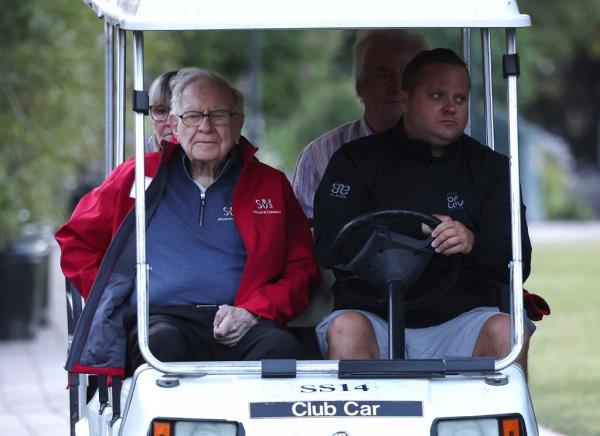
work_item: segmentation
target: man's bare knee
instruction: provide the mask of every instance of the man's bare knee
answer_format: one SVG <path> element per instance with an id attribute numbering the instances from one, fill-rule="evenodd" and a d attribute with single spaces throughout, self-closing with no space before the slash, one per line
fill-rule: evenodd
<path id="1" fill-rule="evenodd" d="M 329 348 L 329 358 L 334 359 L 374 359 L 379 358 L 379 350 L 375 333 L 369 319 L 364 315 L 359 312 L 353 311 L 349 311 L 341 314 L 332 320 L 329 325 L 327 332 L 327 340 Z"/>
<path id="2" fill-rule="evenodd" d="M 506 356 L 510 349 L 510 317 L 505 314 L 499 314 L 491 317 L 485 322 L 480 332 L 473 354 L 475 356 L 480 356 L 493 357 L 498 359 Z"/>
<path id="3" fill-rule="evenodd" d="M 480 356 L 493 357 L 498 359 L 506 357 L 510 351 L 511 347 L 511 325 L 510 316 L 506 314 L 499 314 L 488 319 L 482 328 L 473 353 L 474 356 Z M 516 361 L 527 371 L 527 357 L 530 334 L 525 327 L 523 337 L 523 345 L 522 350 Z"/>
<path id="4" fill-rule="evenodd" d="M 338 332 L 343 333 L 347 331 L 355 331 L 367 329 L 372 331 L 371 323 L 367 317 L 361 313 L 356 311 L 348 311 L 339 315 L 332 320 L 329 325 L 328 332 Z"/>

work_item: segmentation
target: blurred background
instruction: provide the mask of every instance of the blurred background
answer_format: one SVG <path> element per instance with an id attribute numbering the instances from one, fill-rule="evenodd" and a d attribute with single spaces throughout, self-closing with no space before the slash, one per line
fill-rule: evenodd
<path id="1" fill-rule="evenodd" d="M 531 15 L 533 26 L 516 32 L 521 62 L 519 89 L 521 164 L 523 192 L 534 242 L 533 272 L 526 286 L 548 299 L 554 314 L 540 322 L 531 346 L 531 389 L 540 422 L 565 434 L 584 435 L 600 434 L 600 375 L 597 370 L 600 323 L 593 309 L 599 308 L 600 234 L 600 72 L 600 2 L 593 0 L 568 1 L 520 0 L 520 11 Z M 68 217 L 78 197 L 102 181 L 104 170 L 104 25 L 83 2 L 70 0 L 0 0 L 0 255 L 0 356 L 6 379 L 14 377 L 5 364 L 15 347 L 24 347 L 32 352 L 47 345 L 50 337 L 60 345 L 64 322 L 60 279 L 56 264 L 56 247 L 51 234 Z M 258 157 L 282 169 L 291 177 L 298 154 L 311 140 L 342 123 L 360 117 L 361 111 L 351 77 L 354 31 L 304 31 L 228 32 L 149 32 L 145 34 L 146 87 L 162 72 L 192 65 L 215 70 L 235 84 L 246 95 L 246 136 L 261 147 Z M 504 51 L 504 33 L 496 30 L 492 33 L 493 55 L 496 150 L 506 153 L 505 85 L 499 60 Z M 423 31 L 431 45 L 460 49 L 459 31 Z M 483 141 L 483 130 L 475 127 L 481 115 L 480 71 L 473 71 L 473 135 Z M 132 113 L 128 107 L 126 145 L 133 146 Z M 473 32 L 474 66 L 479 53 L 479 35 Z M 0 420 L 8 414 L 0 401 Z M 126 59 L 130 62 L 131 38 Z M 62 361 L 52 362 L 59 369 Z"/>

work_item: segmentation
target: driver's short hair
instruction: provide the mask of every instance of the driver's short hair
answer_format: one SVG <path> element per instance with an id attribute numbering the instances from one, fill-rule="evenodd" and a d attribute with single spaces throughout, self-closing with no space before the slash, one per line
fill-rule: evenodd
<path id="1" fill-rule="evenodd" d="M 413 58 L 406 66 L 402 77 L 402 86 L 403 90 L 410 93 L 422 82 L 423 78 L 422 72 L 425 67 L 432 64 L 448 64 L 463 67 L 469 77 L 469 72 L 465 63 L 453 50 L 446 48 L 434 48 L 434 49 L 422 51 Z"/>

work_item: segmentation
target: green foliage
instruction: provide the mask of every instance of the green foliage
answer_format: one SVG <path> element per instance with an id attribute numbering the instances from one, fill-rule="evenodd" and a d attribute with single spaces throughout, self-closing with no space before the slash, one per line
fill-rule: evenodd
<path id="1" fill-rule="evenodd" d="M 521 0 L 519 4 L 522 12 L 530 15 L 532 19 L 532 27 L 519 31 L 519 41 L 521 56 L 522 79 L 525 84 L 521 88 L 527 97 L 523 102 L 526 104 L 541 96 L 552 97 L 558 99 L 561 94 L 561 78 L 557 73 L 561 66 L 568 63 L 576 54 L 578 50 L 583 50 L 590 54 L 592 58 L 600 59 L 600 29 L 597 18 L 600 14 L 600 2 L 593 0 L 581 0 L 575 4 L 571 2 L 550 2 L 543 0 Z"/>
<path id="2" fill-rule="evenodd" d="M 593 218 L 593 213 L 590 208 L 583 203 L 579 198 L 570 192 L 567 175 L 566 171 L 550 156 L 545 156 L 543 161 L 542 182 L 542 186 L 546 216 L 552 220 L 584 220 Z"/>
<path id="3" fill-rule="evenodd" d="M 544 70 L 543 63 L 549 61 L 553 63 L 559 63 L 571 55 L 575 46 L 585 46 L 591 52 L 600 57 L 600 30 L 597 19 L 600 14 L 600 3 L 594 0 L 580 0 L 575 7 L 574 3 L 564 2 L 550 2 L 543 0 L 520 0 L 520 12 L 528 14 L 532 17 L 532 28 L 524 31 L 523 43 L 539 54 L 545 55 L 545 59 L 539 59 L 532 55 L 532 62 L 541 62 L 539 70 Z"/>
<path id="4" fill-rule="evenodd" d="M 534 244 L 532 273 L 525 286 L 546 298 L 553 313 L 538 324 L 538 329 L 531 339 L 529 365 L 530 387 L 537 418 L 540 423 L 564 434 L 585 436 L 597 435 L 600 430 L 600 415 L 597 411 L 600 404 L 600 373 L 597 369 L 600 358 L 600 350 L 597 345 L 600 341 L 600 319 L 597 315 L 600 299 L 597 282 L 600 253 L 600 243 L 597 239 L 584 242 Z"/>
<path id="5" fill-rule="evenodd" d="M 90 49 L 102 54 L 102 24 L 84 7 L 73 7 L 72 0 L 58 0 L 51 2 L 36 0 L 2 1 L 2 26 L 0 60 L 0 121 L 3 127 L 3 135 L 0 139 L 0 181 L 3 187 L 0 193 L 0 246 L 18 235 L 19 222 L 28 217 L 36 223 L 55 223 L 63 214 L 61 195 L 65 191 L 64 182 L 73 169 L 88 162 L 98 135 L 103 138 L 102 101 L 102 57 L 89 56 Z"/>
<path id="6" fill-rule="evenodd" d="M 19 225 L 16 213 L 4 213 L 0 212 L 0 249 L 6 245 L 14 234 L 18 231 Z M 0 170 L 0 211 L 7 211 L 14 207 L 15 201 L 14 184 L 10 181 L 2 167 Z"/>
<path id="7" fill-rule="evenodd" d="M 267 126 L 264 144 L 278 150 L 284 169 L 291 173 L 301 150 L 312 140 L 343 123 L 359 118 L 361 114 L 361 107 L 355 94 L 353 83 L 349 76 L 337 82 L 326 82 L 307 89 L 298 106 L 294 107 L 294 111 L 287 120 L 275 123 L 271 126 Z"/>

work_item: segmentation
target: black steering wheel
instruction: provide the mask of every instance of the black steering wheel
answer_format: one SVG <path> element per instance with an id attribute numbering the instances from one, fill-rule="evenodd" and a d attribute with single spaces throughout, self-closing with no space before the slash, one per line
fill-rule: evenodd
<path id="1" fill-rule="evenodd" d="M 442 222 L 438 219 L 430 215 L 413 211 L 393 209 L 370 212 L 355 217 L 342 228 L 334 239 L 333 249 L 334 269 L 348 273 L 363 280 L 384 294 L 390 282 L 394 281 L 402 287 L 404 304 L 406 308 L 420 307 L 441 296 L 452 286 L 458 276 L 460 265 L 460 255 L 447 256 L 436 254 L 431 247 L 432 237 L 422 233 L 421 224 L 425 224 L 433 229 Z M 392 224 L 399 220 L 411 223 L 413 237 L 400 233 Z M 428 267 L 430 273 L 423 276 L 423 280 L 419 280 Z M 429 262 L 433 257 L 436 262 Z"/>

